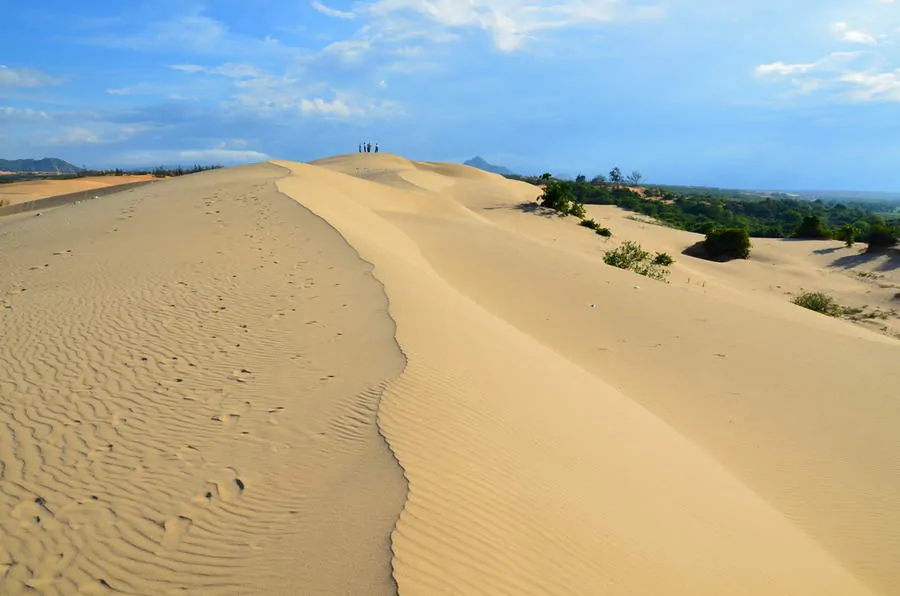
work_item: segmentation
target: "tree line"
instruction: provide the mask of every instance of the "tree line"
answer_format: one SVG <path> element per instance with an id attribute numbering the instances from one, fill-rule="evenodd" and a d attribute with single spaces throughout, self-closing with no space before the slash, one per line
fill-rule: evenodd
<path id="1" fill-rule="evenodd" d="M 0 176 L 0 183 L 8 183 L 41 179 L 65 180 L 88 177 L 105 176 L 151 175 L 157 178 L 173 177 L 224 168 L 224 166 L 216 164 L 212 165 L 202 165 L 196 164 L 190 167 L 178 166 L 159 166 L 152 168 L 138 168 L 125 170 L 121 168 L 105 169 L 83 169 L 75 173 L 55 174 L 23 172 L 17 172 Z"/>
<path id="2" fill-rule="evenodd" d="M 886 221 L 880 212 L 888 211 L 894 206 L 860 202 L 842 203 L 752 196 L 728 197 L 707 192 L 693 193 L 680 193 L 661 187 L 648 186 L 637 188 L 644 177 L 637 170 L 625 177 L 617 166 L 607 175 L 598 175 L 589 181 L 581 174 L 574 181 L 555 178 L 549 173 L 534 177 L 508 176 L 545 187 L 545 194 L 553 203 L 554 197 L 565 197 L 575 203 L 612 205 L 651 217 L 671 227 L 704 234 L 723 229 L 743 229 L 752 237 L 785 238 L 836 238 L 850 245 L 857 240 L 867 242 L 872 249 L 896 245 L 900 229 L 897 221 Z"/>

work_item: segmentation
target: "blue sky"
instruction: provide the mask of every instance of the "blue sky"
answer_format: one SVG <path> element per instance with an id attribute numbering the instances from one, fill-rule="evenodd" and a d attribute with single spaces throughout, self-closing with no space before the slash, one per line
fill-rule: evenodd
<path id="1" fill-rule="evenodd" d="M 44 0 L 39 3 L 14 2 L 4 8 L 0 26 L 0 158 L 54 156 L 93 167 L 215 162 L 228 165 L 274 158 L 305 160 L 355 151 L 359 140 L 378 141 L 383 150 L 422 160 L 462 161 L 476 155 L 518 171 L 592 175 L 618 164 L 624 171 L 641 170 L 649 182 L 716 185 L 751 188 L 900 190 L 897 164 L 900 160 L 900 0 L 532 0 L 311 0 L 155 0 L 151 2 Z"/>

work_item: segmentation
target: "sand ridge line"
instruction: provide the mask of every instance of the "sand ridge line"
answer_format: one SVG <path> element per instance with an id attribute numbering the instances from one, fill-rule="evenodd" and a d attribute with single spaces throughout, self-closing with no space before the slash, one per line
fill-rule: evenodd
<path id="1" fill-rule="evenodd" d="M 507 593 L 511 594 L 614 593 L 869 593 L 840 564 L 697 448 L 597 378 L 584 372 L 490 313 L 446 283 L 422 256 L 419 246 L 388 219 L 397 211 L 414 218 L 402 191 L 308 165 L 279 162 L 293 170 L 295 177 L 279 180 L 279 188 L 328 220 L 374 267 L 388 294 L 399 341 L 409 358 L 405 372 L 389 386 L 381 403 L 379 421 L 409 480 L 408 498 L 393 535 L 395 573 L 401 593 Z M 744 566 L 745 555 L 753 558 L 753 569 Z M 772 553 L 772 543 L 782 544 L 782 552 Z"/>
<path id="2" fill-rule="evenodd" d="M 11 308 L 1 311 L 0 458 L 4 463 L 0 488 L 0 591 L 70 593 L 109 589 L 146 594 L 182 589 L 212 594 L 252 591 L 282 592 L 301 584 L 313 592 L 337 594 L 390 594 L 396 591 L 390 576 L 389 534 L 406 492 L 402 474 L 375 427 L 375 408 L 385 382 L 402 368 L 379 285 L 336 232 L 274 189 L 281 168 L 260 165 L 187 176 L 91 203 L 81 210 L 56 210 L 40 218 L 19 218 L 0 229 L 0 292 L 19 284 L 21 292 L 3 297 Z"/>

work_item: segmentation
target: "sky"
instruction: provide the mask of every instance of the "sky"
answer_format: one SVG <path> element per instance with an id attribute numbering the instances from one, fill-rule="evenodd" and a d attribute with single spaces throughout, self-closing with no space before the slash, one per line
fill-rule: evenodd
<path id="1" fill-rule="evenodd" d="M 646 182 L 766 189 L 846 189 L 900 191 L 900 0 L 364 0 L 130 0 L 43 0 L 38 3 L 8 2 L 0 19 L 0 159 L 55 157 L 92 168 L 211 163 L 230 165 L 273 159 L 307 160 L 356 151 L 360 141 L 378 142 L 382 151 L 420 160 L 460 162 L 477 155 L 518 172 L 592 176 L 618 165 L 624 172 L 641 171 Z"/>

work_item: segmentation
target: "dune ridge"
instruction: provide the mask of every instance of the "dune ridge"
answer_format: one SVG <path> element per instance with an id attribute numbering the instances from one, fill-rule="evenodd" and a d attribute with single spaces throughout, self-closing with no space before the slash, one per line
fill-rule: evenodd
<path id="1" fill-rule="evenodd" d="M 388 539 L 406 492 L 402 472 L 375 427 L 376 405 L 387 382 L 404 368 L 383 291 L 367 266 L 332 228 L 275 189 L 274 179 L 287 173 L 280 167 L 264 164 L 186 176 L 35 216 L 13 215 L 0 223 L 0 593 L 289 593 L 301 586 L 309 594 L 393 594 Z"/>
<path id="2" fill-rule="evenodd" d="M 331 223 L 373 267 L 387 292 L 407 366 L 382 397 L 378 420 L 410 483 L 407 500 L 393 534 L 393 567 L 400 593 L 586 594 L 595 593 L 872 594 L 894 581 L 889 561 L 897 529 L 892 520 L 876 547 L 857 535 L 850 556 L 811 530 L 824 524 L 825 506 L 800 524 L 772 502 L 783 477 L 760 482 L 723 447 L 708 439 L 714 423 L 701 416 L 679 418 L 638 392 L 636 402 L 608 383 L 609 361 L 599 366 L 573 356 L 584 347 L 567 339 L 571 319 L 538 328 L 554 312 L 540 290 L 524 312 L 514 305 L 526 289 L 519 283 L 516 296 L 496 287 L 542 270 L 527 267 L 533 246 L 519 235 L 507 236 L 489 211 L 508 207 L 534 190 L 460 166 L 419 164 L 388 155 L 328 159 L 310 164 L 278 163 L 294 173 L 278 182 L 279 188 Z M 612 296 L 598 296 L 646 313 L 650 300 L 664 300 L 666 288 L 651 288 L 633 304 L 632 285 L 650 283 L 602 265 L 591 270 L 604 283 L 616 283 Z M 480 235 L 503 238 L 511 253 L 497 257 L 500 267 L 484 266 L 493 256 Z M 586 273 L 572 270 L 557 254 L 545 257 L 565 276 L 576 279 Z M 537 285 L 564 294 L 573 287 L 571 280 Z M 878 556 L 868 569 L 852 556 L 861 552 Z M 804 482 L 790 494 L 796 499 L 812 496 Z M 833 332 L 832 323 L 809 320 L 801 322 Z M 851 520 L 865 532 L 874 530 L 867 518 Z M 477 209 L 471 203 L 478 183 L 484 199 Z M 702 300 L 688 312 L 700 312 L 716 302 Z M 765 317 L 753 307 L 737 316 Z M 869 492 L 855 497 L 859 505 L 874 497 Z M 570 300 L 563 300 L 559 310 L 574 309 Z M 820 499 L 834 506 L 835 493 Z M 749 441 L 765 436 L 750 431 Z M 717 432 L 729 423 L 719 418 Z M 766 452 L 770 465 L 778 457 Z M 811 448 L 808 458 L 822 456 Z M 583 310 L 576 317 L 585 327 Z M 765 349 L 757 343 L 755 357 Z"/>

